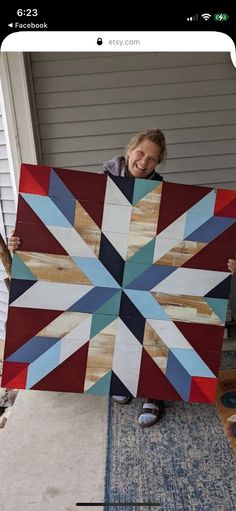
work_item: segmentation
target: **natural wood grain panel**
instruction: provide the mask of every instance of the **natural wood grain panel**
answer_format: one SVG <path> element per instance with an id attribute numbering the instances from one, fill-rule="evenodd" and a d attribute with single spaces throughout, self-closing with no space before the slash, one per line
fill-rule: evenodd
<path id="1" fill-rule="evenodd" d="M 151 241 L 152 237 L 149 237 L 140 233 L 140 235 L 134 234 L 129 234 L 128 237 L 128 243 L 127 254 L 126 258 L 127 260 L 134 255 L 137 251 L 141 249 L 147 244 Z"/>
<path id="2" fill-rule="evenodd" d="M 100 232 L 100 230 L 96 224 L 91 217 L 84 208 L 78 201 L 76 201 L 76 205 L 74 221 L 74 226 L 77 231 L 77 232 L 86 231 L 91 231 Z"/>
<path id="3" fill-rule="evenodd" d="M 114 344 L 110 347 L 105 346 L 103 347 L 92 347 L 92 344 L 89 344 L 89 349 L 87 361 L 87 368 L 105 368 L 109 371 L 112 367 L 112 364 L 114 348 Z"/>
<path id="4" fill-rule="evenodd" d="M 161 293 L 152 292 L 152 294 L 157 301 L 163 308 L 169 317 L 170 319 L 174 320 L 191 322 L 198 323 L 216 324 L 221 325 L 222 323 L 221 319 L 219 318 L 205 301 L 203 297 L 194 296 L 172 295 Z"/>
<path id="5" fill-rule="evenodd" d="M 187 261 L 190 259 L 205 247 L 208 243 L 204 243 L 189 241 L 182 241 L 178 243 L 172 249 L 159 259 L 155 260 L 155 264 L 179 267 L 183 265 Z"/>
<path id="6" fill-rule="evenodd" d="M 153 347 L 158 349 L 160 354 L 162 355 L 166 355 L 168 350 L 165 344 L 162 340 L 160 336 L 158 334 L 152 327 L 146 319 L 145 326 L 143 340 L 143 345 L 146 349 L 147 346 Z"/>
<path id="7" fill-rule="evenodd" d="M 105 368 L 101 367 L 100 368 L 98 367 L 89 368 L 87 367 L 84 386 L 84 391 L 86 391 L 91 387 L 104 376 L 107 374 L 108 370 L 105 366 Z"/>
<path id="8" fill-rule="evenodd" d="M 168 353 L 168 349 L 167 351 L 167 355 L 161 355 L 155 347 L 150 347 L 150 346 L 145 348 L 146 352 L 150 355 L 153 361 L 154 361 L 164 374 L 166 373 L 167 361 Z"/>
<path id="9" fill-rule="evenodd" d="M 54 320 L 50 323 L 37 334 L 37 336 L 48 337 L 62 338 L 67 334 L 74 328 L 82 323 L 89 318 L 90 314 L 86 313 L 72 312 L 64 312 Z"/>
<path id="10" fill-rule="evenodd" d="M 33 252 L 24 252 L 18 251 L 17 254 L 35 276 L 37 280 L 41 280 L 50 282 L 69 283 L 78 283 L 84 285 L 90 285 L 91 281 L 87 277 L 74 262 L 70 256 L 65 256 Z"/>
<path id="11" fill-rule="evenodd" d="M 115 340 L 114 336 L 108 336 L 100 334 L 90 341 L 88 354 L 84 388 L 87 390 L 93 385 L 109 371 L 112 369 L 113 359 Z"/>
<path id="12" fill-rule="evenodd" d="M 145 235 L 151 238 L 155 237 L 158 219 L 162 189 L 162 185 L 161 185 L 146 195 L 133 206 L 132 210 L 130 226 L 130 232 L 133 233 L 142 235 L 145 231 Z"/>
<path id="13" fill-rule="evenodd" d="M 80 230 L 79 234 L 84 241 L 97 257 L 99 256 L 100 244 L 101 236 L 101 232 L 99 229 L 96 233 L 96 231 L 86 230 Z"/>

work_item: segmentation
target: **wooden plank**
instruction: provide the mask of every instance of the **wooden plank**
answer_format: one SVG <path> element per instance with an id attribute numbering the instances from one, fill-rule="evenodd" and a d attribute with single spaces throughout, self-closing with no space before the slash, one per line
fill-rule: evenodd
<path id="1" fill-rule="evenodd" d="M 163 308 L 168 315 L 168 317 L 174 321 L 184 321 L 197 323 L 201 323 L 213 325 L 222 325 L 222 322 L 218 316 L 214 312 L 209 305 L 205 302 L 204 298 L 196 296 L 171 295 L 153 292 L 152 294 Z"/>
<path id="2" fill-rule="evenodd" d="M 74 262 L 69 256 L 45 254 L 30 252 L 17 251 L 18 257 L 24 262 L 27 267 L 35 276 L 37 280 L 43 280 L 49 282 L 79 283 L 85 285 L 90 285 L 91 281 L 87 277 Z"/>

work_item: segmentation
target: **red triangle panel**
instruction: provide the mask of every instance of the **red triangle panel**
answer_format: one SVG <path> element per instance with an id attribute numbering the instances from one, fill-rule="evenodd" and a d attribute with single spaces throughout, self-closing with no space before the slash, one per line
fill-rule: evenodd
<path id="1" fill-rule="evenodd" d="M 19 192 L 29 193 L 33 194 L 42 195 L 48 195 L 50 176 L 51 168 L 49 167 L 35 165 L 25 164 L 21 164 L 21 171 L 19 188 Z"/>
<path id="2" fill-rule="evenodd" d="M 191 382 L 191 386 L 189 400 L 191 402 L 208 402 L 213 403 L 215 400 L 216 391 L 217 387 L 217 379 L 198 377 L 193 377 Z"/>
<path id="3" fill-rule="evenodd" d="M 94 173 L 90 173 L 78 171 L 79 173 L 79 186 L 78 181 L 77 172 L 69 172 L 65 169 L 60 169 L 56 168 L 58 169 L 54 169 L 57 174 L 78 201 L 85 200 L 85 201 L 96 202 L 104 203 L 105 193 L 106 189 L 107 175 L 103 175 Z"/>
<path id="4" fill-rule="evenodd" d="M 181 215 L 194 205 L 200 200 L 208 194 L 212 189 L 206 187 L 187 185 L 163 182 L 163 186 L 161 200 L 158 224 L 157 231 L 157 235 L 178 218 Z"/>
<path id="5" fill-rule="evenodd" d="M 4 364 L 3 371 L 2 380 L 1 384 L 3 388 L 8 388 L 12 389 L 15 388 L 20 389 L 24 389 L 26 385 L 28 363 L 10 362 L 5 362 Z"/>
<path id="6" fill-rule="evenodd" d="M 65 250 L 49 231 L 45 225 L 27 203 L 20 194 L 19 196 L 18 211 L 15 231 L 15 235 L 21 239 L 19 250 L 24 251 L 58 254 L 59 255 L 69 255 Z"/>
<path id="7" fill-rule="evenodd" d="M 221 351 L 222 344 L 223 340 L 224 326 L 213 325 L 183 322 L 175 321 L 175 324 L 188 341 L 199 354 L 198 348 L 203 351 Z"/>
<path id="8" fill-rule="evenodd" d="M 6 359 L 12 354 L 20 347 L 24 344 L 50 323 L 57 317 L 63 313 L 63 311 L 52 310 L 34 309 L 27 309 L 20 307 L 9 307 L 8 317 L 7 322 L 7 338 L 11 341 L 6 343 L 5 348 L 4 358 Z M 27 322 L 25 315 L 27 311 Z"/>
<path id="9" fill-rule="evenodd" d="M 232 257 L 233 259 L 235 252 L 236 228 L 236 223 L 232 225 L 214 240 L 205 247 L 197 254 L 183 264 L 182 267 L 202 269 L 208 269 L 214 271 L 223 271 L 227 272 L 227 262 L 228 258 Z"/>
<path id="10" fill-rule="evenodd" d="M 141 397 L 149 398 L 173 400 L 177 401 L 182 399 L 178 394 L 174 388 L 156 364 L 145 350 L 143 348 L 142 354 L 140 371 L 140 375 L 138 387 L 138 395 Z M 150 389 L 153 389 L 153 395 L 152 392 Z"/>
<path id="11" fill-rule="evenodd" d="M 85 209 L 88 214 L 100 229 L 101 229 L 103 216 L 104 203 L 100 203 L 85 201 L 80 201 L 81 206 Z"/>
<path id="12" fill-rule="evenodd" d="M 236 216 L 236 191 L 232 190 L 228 190 L 218 189 L 216 195 L 216 201 L 215 206 L 214 215 L 235 218 Z"/>
<path id="13" fill-rule="evenodd" d="M 84 389 L 84 384 L 86 369 L 87 357 L 89 342 L 87 343 L 63 362 L 56 368 L 35 385 L 31 388 L 34 390 L 51 390 L 61 392 L 75 392 L 82 393 Z"/>

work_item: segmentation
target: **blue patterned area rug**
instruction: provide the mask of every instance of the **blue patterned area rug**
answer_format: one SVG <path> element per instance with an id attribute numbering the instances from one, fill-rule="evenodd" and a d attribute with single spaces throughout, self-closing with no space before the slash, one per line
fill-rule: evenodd
<path id="1" fill-rule="evenodd" d="M 172 402 L 166 402 L 166 411 L 165 415 L 159 424 L 151 428 L 141 429 L 136 421 L 142 406 L 142 399 L 135 399 L 129 404 L 124 406 L 110 402 L 109 410 L 108 443 L 105 502 L 125 504 L 118 507 L 109 506 L 104 508 L 105 511 L 138 511 L 236 511 L 236 458 L 233 450 L 225 434 L 215 406 L 206 404 L 191 404 Z M 222 369 L 236 367 L 236 352 L 227 352 L 222 355 Z M 155 503 L 155 506 L 126 506 L 125 503 Z"/>

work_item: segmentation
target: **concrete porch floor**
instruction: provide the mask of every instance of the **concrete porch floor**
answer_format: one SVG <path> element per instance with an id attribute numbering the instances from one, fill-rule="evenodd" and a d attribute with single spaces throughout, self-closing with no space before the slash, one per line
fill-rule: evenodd
<path id="1" fill-rule="evenodd" d="M 104 502 L 104 485 L 107 427 L 107 416 L 108 398 L 101 396 L 86 396 L 77 394 L 35 391 L 19 391 L 16 400 L 4 429 L 0 430 L 0 493 L 1 511 L 72 511 L 78 509 L 92 511 L 95 507 L 76 507 L 77 502 Z"/>
<path id="2" fill-rule="evenodd" d="M 0 430 L 0 503 L 1 511 L 71 511 L 76 510 L 95 511 L 93 506 L 77 507 L 75 503 L 90 502 L 104 502 L 106 450 L 107 435 L 108 397 L 92 396 L 78 394 L 36 391 L 19 391 L 9 417 L 4 428 Z M 236 328 L 229 332 L 229 338 L 224 341 L 223 347 L 224 351 L 236 349 Z"/>

